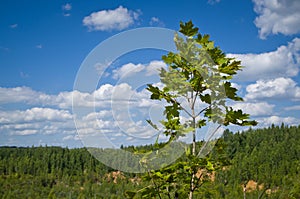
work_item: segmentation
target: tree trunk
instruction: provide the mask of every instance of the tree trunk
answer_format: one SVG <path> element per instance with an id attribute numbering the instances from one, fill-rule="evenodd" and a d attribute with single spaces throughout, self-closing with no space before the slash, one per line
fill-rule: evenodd
<path id="1" fill-rule="evenodd" d="M 193 134 L 192 149 L 192 155 L 195 156 L 196 154 L 196 119 L 197 118 L 193 117 L 193 122 L 194 130 Z M 195 171 L 193 171 L 193 173 L 191 177 L 190 188 L 189 199 L 192 199 L 193 198 L 193 194 L 195 187 Z M 192 106 L 192 111 L 194 116 L 194 110 Z"/>

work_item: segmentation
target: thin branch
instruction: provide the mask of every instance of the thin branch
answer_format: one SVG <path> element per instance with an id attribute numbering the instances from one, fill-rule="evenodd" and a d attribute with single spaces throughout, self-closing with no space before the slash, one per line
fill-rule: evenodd
<path id="1" fill-rule="evenodd" d="M 193 190 L 194 191 L 201 186 L 198 186 L 198 184 L 203 174 L 202 172 L 197 180 L 197 183 L 196 181 L 195 186 Z M 200 184 L 201 185 L 204 183 Z"/>
<path id="2" fill-rule="evenodd" d="M 201 187 L 204 183 L 203 182 L 198 185 L 200 186 L 196 186 L 195 189 Z"/>
<path id="3" fill-rule="evenodd" d="M 198 90 L 197 90 L 193 100 L 191 108 L 192 107 L 194 110 L 195 103 L 197 99 L 199 92 Z"/>
<path id="4" fill-rule="evenodd" d="M 209 108 L 211 107 L 209 106 L 205 108 L 200 111 L 195 117 L 197 117 L 202 113 Z"/>
<path id="5" fill-rule="evenodd" d="M 147 188 L 151 187 L 153 185 L 149 185 L 147 186 L 142 188 L 136 191 L 136 193 L 138 193 L 142 191 Z"/>
<path id="6" fill-rule="evenodd" d="M 193 115 L 186 110 L 176 99 L 171 99 L 172 104 L 173 103 L 176 103 L 179 107 L 191 117 L 193 117 Z"/>
<path id="7" fill-rule="evenodd" d="M 191 97 L 190 104 L 190 108 L 193 109 L 193 106 L 191 105 L 193 105 L 194 93 L 195 92 L 191 91 Z"/>

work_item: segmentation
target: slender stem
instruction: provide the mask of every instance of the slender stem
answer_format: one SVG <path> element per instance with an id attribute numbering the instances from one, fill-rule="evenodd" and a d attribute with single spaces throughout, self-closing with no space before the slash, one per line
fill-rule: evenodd
<path id="1" fill-rule="evenodd" d="M 142 191 L 147 188 L 151 187 L 153 185 L 149 185 L 147 186 L 142 188 L 136 191 L 138 193 Z"/>
<path id="2" fill-rule="evenodd" d="M 197 117 L 203 112 L 209 108 L 211 106 L 207 107 L 203 109 L 200 111 L 199 112 L 197 115 L 194 116 Z"/>
<path id="3" fill-rule="evenodd" d="M 192 199 L 193 198 L 194 186 L 195 186 L 194 183 L 195 176 L 195 172 L 193 170 L 193 173 L 191 177 L 190 191 L 189 194 L 189 199 Z"/>
<path id="4" fill-rule="evenodd" d="M 199 93 L 199 91 L 197 90 L 194 98 L 192 102 L 192 106 L 190 106 L 194 109 L 195 104 Z"/>
<path id="5" fill-rule="evenodd" d="M 179 107 L 191 117 L 193 117 L 193 115 L 184 108 L 176 99 L 171 99 L 172 104 L 173 103 L 176 103 Z"/>
<path id="6" fill-rule="evenodd" d="M 195 156 L 196 154 L 196 122 L 195 111 L 194 104 L 191 105 L 192 117 L 193 122 L 192 120 L 192 122 L 194 131 L 193 132 L 193 136 L 192 145 L 193 143 L 192 151 L 192 155 Z M 191 95 L 192 102 L 193 100 L 194 102 L 193 97 L 193 91 Z M 196 95 L 195 98 L 197 97 Z"/>
<path id="7" fill-rule="evenodd" d="M 197 188 L 201 187 L 199 185 L 198 187 L 199 181 L 200 181 L 203 174 L 202 172 L 197 180 L 197 182 L 195 184 L 194 190 Z M 204 183 L 199 184 L 202 185 Z"/>
<path id="8" fill-rule="evenodd" d="M 193 132 L 192 149 L 192 156 L 195 156 L 196 154 L 196 122 L 195 111 L 194 106 L 191 107 L 192 111 L 193 125 L 194 130 Z M 195 179 L 196 171 L 194 170 L 193 169 L 192 173 L 190 185 L 190 188 L 189 199 L 192 199 L 193 197 L 193 193 L 195 189 L 195 181 L 194 183 Z"/>

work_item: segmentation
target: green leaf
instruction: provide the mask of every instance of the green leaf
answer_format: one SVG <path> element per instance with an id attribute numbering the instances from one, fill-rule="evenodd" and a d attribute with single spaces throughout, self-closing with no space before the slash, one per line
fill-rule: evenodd
<path id="1" fill-rule="evenodd" d="M 179 32 L 180 32 L 185 35 L 189 37 L 194 36 L 198 33 L 199 28 L 193 26 L 195 25 L 191 22 L 193 21 L 188 21 L 190 22 L 185 22 L 187 23 L 180 22 L 180 28 Z"/>
<path id="2" fill-rule="evenodd" d="M 158 125 L 156 125 L 149 119 L 147 120 L 146 120 L 148 124 L 150 124 L 155 130 L 159 130 L 157 126 Z"/>
<path id="3" fill-rule="evenodd" d="M 171 119 L 177 117 L 179 117 L 179 111 L 180 109 L 177 103 L 172 103 L 174 104 L 170 106 L 166 106 L 165 109 L 164 114 L 166 115 L 167 119 Z"/>
<path id="4" fill-rule="evenodd" d="M 185 147 L 185 152 L 186 156 L 192 155 L 191 154 L 191 150 L 189 146 L 187 147 Z"/>
<path id="5" fill-rule="evenodd" d="M 151 99 L 160 100 L 161 100 L 162 97 L 161 92 L 158 87 L 155 87 L 150 84 L 146 85 L 148 86 L 147 89 L 149 91 L 153 94 L 151 94 Z"/>
<path id="6" fill-rule="evenodd" d="M 210 171 L 214 171 L 215 170 L 213 164 L 209 161 L 207 161 L 207 163 L 206 168 Z"/>
<path id="7" fill-rule="evenodd" d="M 204 118 L 203 120 L 199 120 L 197 123 L 197 127 L 200 128 L 206 125 L 206 121 Z"/>
<path id="8" fill-rule="evenodd" d="M 208 50 L 210 50 L 214 48 L 214 43 L 215 42 L 212 41 L 208 42 L 207 47 Z"/>
<path id="9" fill-rule="evenodd" d="M 255 126 L 257 123 L 257 122 L 253 120 L 253 121 L 248 120 L 250 115 L 242 112 L 242 110 L 233 110 L 232 107 L 226 109 L 226 115 L 224 123 L 225 126 L 229 125 L 230 123 L 242 126 L 247 126 L 251 125 Z"/>
<path id="10" fill-rule="evenodd" d="M 237 101 L 243 101 L 243 99 L 242 98 L 237 96 L 236 91 L 237 93 L 237 89 L 233 87 L 232 87 L 230 82 L 225 82 L 224 85 L 226 96 L 231 99 Z"/>
<path id="11" fill-rule="evenodd" d="M 229 60 L 232 60 L 232 58 L 230 59 L 226 62 L 221 65 L 219 65 L 219 70 L 222 74 L 223 73 L 230 75 L 234 75 L 237 74 L 237 71 L 242 69 L 241 62 L 239 61 L 233 61 L 230 63 L 229 64 Z"/>
<path id="12" fill-rule="evenodd" d="M 206 95 L 200 95 L 200 99 L 204 102 L 208 104 L 211 104 L 211 96 L 208 94 L 204 94 Z"/>

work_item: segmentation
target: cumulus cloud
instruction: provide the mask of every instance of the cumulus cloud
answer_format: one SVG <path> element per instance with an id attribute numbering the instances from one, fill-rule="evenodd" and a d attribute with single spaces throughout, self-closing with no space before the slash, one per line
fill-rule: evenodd
<path id="1" fill-rule="evenodd" d="M 163 61 L 159 61 L 153 60 L 155 61 L 151 61 L 146 67 L 147 75 L 149 76 L 154 75 L 158 75 L 160 69 L 163 68 L 167 68 L 167 66 Z"/>
<path id="2" fill-rule="evenodd" d="M 254 4 L 254 10 L 258 15 L 255 20 L 255 24 L 259 29 L 259 34 L 262 39 L 266 38 L 268 35 L 282 33 L 280 34 L 288 35 L 295 34 L 300 32 L 300 0 L 253 0 Z"/>
<path id="3" fill-rule="evenodd" d="M 276 99 L 289 99 L 297 101 L 300 100 L 300 88 L 295 81 L 289 78 L 285 78 L 281 77 L 282 78 L 278 78 L 271 80 L 259 80 L 254 84 L 252 84 L 248 85 L 246 89 L 247 93 L 245 97 L 246 100 L 273 98 Z"/>
<path id="4" fill-rule="evenodd" d="M 275 125 L 279 125 L 283 123 L 287 125 L 296 126 L 298 126 L 300 122 L 300 119 L 292 117 L 284 117 L 274 116 L 274 115 L 269 117 L 263 118 L 259 118 L 258 121 L 260 125 L 266 127 L 264 126 L 269 126 L 273 124 Z"/>
<path id="5" fill-rule="evenodd" d="M 24 87 L 6 88 L 0 87 L 0 104 L 6 104 L 19 103 L 34 106 L 42 106 L 57 107 L 63 109 L 69 109 L 73 106 L 78 107 L 95 107 L 102 108 L 111 107 L 112 103 L 115 105 L 120 104 L 118 105 L 130 104 L 136 107 L 143 107 L 150 106 L 154 104 L 153 100 L 150 100 L 150 93 L 144 89 L 140 91 L 134 90 L 129 84 L 125 83 L 121 83 L 116 85 L 106 84 L 101 85 L 98 89 L 90 93 L 77 91 L 79 90 L 61 92 L 56 95 L 49 95 L 45 93 L 36 91 L 28 87 Z"/>
<path id="6" fill-rule="evenodd" d="M 267 102 L 259 102 L 255 103 L 245 102 L 240 102 L 242 103 L 237 103 L 232 106 L 235 110 L 241 109 L 242 110 L 246 113 L 251 115 L 252 116 L 258 116 L 271 115 L 273 112 L 273 107 L 274 109 L 275 105 L 268 104 Z"/>
<path id="7" fill-rule="evenodd" d="M 85 17 L 83 20 L 83 25 L 88 27 L 90 31 L 100 31 L 119 30 L 123 30 L 134 24 L 134 22 L 139 19 L 138 18 L 141 12 L 137 12 L 129 10 L 128 9 L 123 7 L 124 6 L 120 6 L 114 10 L 103 10 L 96 12 L 91 13 L 90 15 Z"/>
<path id="8" fill-rule="evenodd" d="M 0 87 L 0 104 L 16 103 L 21 102 L 29 104 L 38 104 L 42 105 L 47 104 L 52 104 L 51 101 L 53 101 L 54 97 L 55 96 L 48 95 L 44 93 L 32 90 L 31 88 L 27 87 L 22 87 L 8 88 Z"/>
<path id="9" fill-rule="evenodd" d="M 66 110 L 60 110 L 48 108 L 33 107 L 35 108 L 28 109 L 24 111 L 17 110 L 15 111 L 1 111 L 0 114 L 0 121 L 2 124 L 9 123 L 21 123 L 44 121 L 44 120 L 49 121 L 63 121 L 72 119 L 72 115 Z"/>
<path id="10" fill-rule="evenodd" d="M 34 107 L 23 110 L 6 110 L 4 109 L 0 111 L 0 131 L 5 134 L 14 136 L 37 135 L 47 135 L 58 134 L 61 138 L 60 142 L 67 142 L 81 138 L 88 145 L 92 143 L 94 147 L 97 142 L 99 147 L 106 146 L 104 142 L 108 140 L 113 140 L 117 143 L 123 143 L 126 138 L 130 138 L 132 142 L 142 139 L 143 140 L 152 139 L 156 132 L 145 121 L 151 117 L 149 116 L 151 107 L 157 103 L 149 98 L 150 94 L 146 89 L 138 90 L 134 90 L 128 83 L 122 83 L 117 85 L 105 84 L 100 86 L 99 88 L 92 92 L 69 91 L 61 92 L 56 95 L 50 95 L 36 91 L 27 87 L 5 88 L 0 88 L 0 104 L 8 104 L 19 103 L 15 108 L 25 106 Z M 71 113 L 72 104 L 82 110 L 87 110 L 87 112 L 79 113 Z M 74 136 L 77 131 L 80 136 Z M 73 118 L 77 121 L 75 126 Z"/>
<path id="11" fill-rule="evenodd" d="M 128 63 L 117 69 L 113 70 L 113 78 L 116 79 L 117 79 L 123 76 L 127 76 L 132 75 L 136 73 L 141 72 L 143 69 L 144 71 L 145 66 L 141 64 L 138 64 L 136 65 L 132 63 Z"/>
<path id="12" fill-rule="evenodd" d="M 162 61 L 161 61 L 156 60 L 152 61 L 148 64 L 137 64 L 129 63 L 124 65 L 117 69 L 113 70 L 113 78 L 116 79 L 124 77 L 128 77 L 134 75 L 138 74 L 136 73 L 144 72 L 144 75 L 148 76 L 157 75 L 158 75 L 159 71 L 159 69 L 164 68 L 166 68 L 166 64 Z"/>
<path id="13" fill-rule="evenodd" d="M 268 78 L 283 77 L 281 76 L 287 77 L 291 77 L 295 76 L 299 73 L 300 63 L 300 38 L 296 38 L 291 42 L 289 42 L 287 46 L 282 46 L 278 47 L 276 51 L 258 54 L 227 54 L 228 57 L 234 57 L 242 61 L 242 65 L 246 67 L 241 71 L 237 74 L 237 80 L 246 81 L 251 81 L 260 79 L 264 78 Z"/>
<path id="14" fill-rule="evenodd" d="M 72 127 L 74 133 L 74 125 L 72 126 L 72 116 L 70 112 L 65 110 L 60 110 L 48 108 L 33 107 L 35 108 L 28 109 L 23 111 L 18 110 L 10 111 L 0 111 L 0 130 L 3 131 L 8 132 L 12 135 L 28 135 L 40 133 L 43 134 L 52 134 L 66 131 Z"/>

